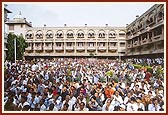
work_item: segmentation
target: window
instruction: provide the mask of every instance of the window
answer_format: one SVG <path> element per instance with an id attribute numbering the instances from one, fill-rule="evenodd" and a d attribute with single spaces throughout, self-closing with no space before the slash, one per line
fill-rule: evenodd
<path id="1" fill-rule="evenodd" d="M 21 24 L 21 28 L 23 28 L 23 24 Z"/>
<path id="2" fill-rule="evenodd" d="M 61 43 L 56 43 L 56 46 L 61 47 Z"/>
<path id="3" fill-rule="evenodd" d="M 110 46 L 116 46 L 116 42 L 114 43 L 110 43 Z"/>
<path id="4" fill-rule="evenodd" d="M 71 47 L 72 45 L 72 43 L 66 43 L 68 44 L 66 45 Z"/>
<path id="5" fill-rule="evenodd" d="M 89 47 L 94 47 L 94 43 L 89 43 Z"/>
<path id="6" fill-rule="evenodd" d="M 9 25 L 9 30 L 14 30 L 14 25 Z"/>
<path id="7" fill-rule="evenodd" d="M 83 45 L 83 43 L 78 43 L 78 46 L 82 47 Z"/>
<path id="8" fill-rule="evenodd" d="M 125 43 L 123 42 L 121 42 L 120 45 L 120 47 L 125 47 Z"/>
<path id="9" fill-rule="evenodd" d="M 105 45 L 105 43 L 100 43 L 99 45 L 100 47 L 104 47 Z"/>

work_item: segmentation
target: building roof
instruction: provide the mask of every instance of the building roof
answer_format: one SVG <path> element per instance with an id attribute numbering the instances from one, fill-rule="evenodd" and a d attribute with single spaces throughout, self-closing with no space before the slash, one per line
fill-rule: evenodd
<path id="1" fill-rule="evenodd" d="M 11 11 L 6 8 L 3 9 L 6 11 L 8 12 L 6 13 L 13 13 Z"/>

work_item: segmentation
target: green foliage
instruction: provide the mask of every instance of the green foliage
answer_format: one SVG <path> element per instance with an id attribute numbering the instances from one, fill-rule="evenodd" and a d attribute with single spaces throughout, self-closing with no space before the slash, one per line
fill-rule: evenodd
<path id="1" fill-rule="evenodd" d="M 101 83 L 106 82 L 106 78 L 104 77 L 100 77 L 99 79 Z"/>
<path id="2" fill-rule="evenodd" d="M 153 73 L 153 67 L 149 66 L 146 66 L 148 72 Z"/>
<path id="3" fill-rule="evenodd" d="M 108 70 L 105 74 L 107 75 L 105 76 L 112 77 L 113 75 L 113 71 L 111 70 L 109 72 Z"/>
<path id="4" fill-rule="evenodd" d="M 8 51 L 7 52 L 7 60 L 12 61 L 14 61 L 14 39 L 16 39 L 16 47 L 17 45 L 16 50 L 16 52 L 17 56 L 16 54 L 16 59 L 19 60 L 23 59 L 24 51 L 25 53 L 25 48 L 28 47 L 28 44 L 26 43 L 24 38 L 22 37 L 24 36 L 17 36 L 13 34 L 9 34 L 8 37 L 7 43 L 8 41 L 7 47 Z"/>
<path id="5" fill-rule="evenodd" d="M 142 67 L 142 65 L 133 64 L 134 68 L 139 69 L 143 68 Z"/>

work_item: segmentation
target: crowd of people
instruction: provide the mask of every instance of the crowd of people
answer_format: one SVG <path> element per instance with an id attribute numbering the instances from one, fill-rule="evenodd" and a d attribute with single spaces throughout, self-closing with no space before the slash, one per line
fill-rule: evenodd
<path id="1" fill-rule="evenodd" d="M 16 64 L 6 61 L 4 64 L 5 68 L 4 73 L 4 110 L 7 111 L 164 111 L 165 107 L 165 103 L 164 86 L 165 83 L 163 74 L 161 77 L 154 77 L 152 72 L 148 72 L 147 70 L 143 69 L 138 69 L 133 66 L 134 60 L 118 60 L 102 59 L 80 58 L 56 58 L 52 59 L 41 59 L 34 61 L 19 60 Z M 154 66 L 154 70 L 161 66 L 157 62 Z M 112 71 L 110 77 L 106 72 Z"/>

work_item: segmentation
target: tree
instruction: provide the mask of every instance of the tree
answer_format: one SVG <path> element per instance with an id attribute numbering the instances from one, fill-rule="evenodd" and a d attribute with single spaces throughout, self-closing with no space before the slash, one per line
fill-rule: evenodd
<path id="1" fill-rule="evenodd" d="M 19 35 L 21 36 L 17 36 L 14 34 L 9 34 L 8 37 L 7 43 L 8 41 L 7 47 L 8 51 L 7 52 L 7 60 L 12 61 L 14 61 L 14 39 L 16 39 L 16 55 L 17 53 L 16 58 L 18 60 L 22 60 L 23 59 L 24 51 L 25 53 L 25 48 L 29 46 L 28 45 L 23 37 L 24 36 Z"/>

